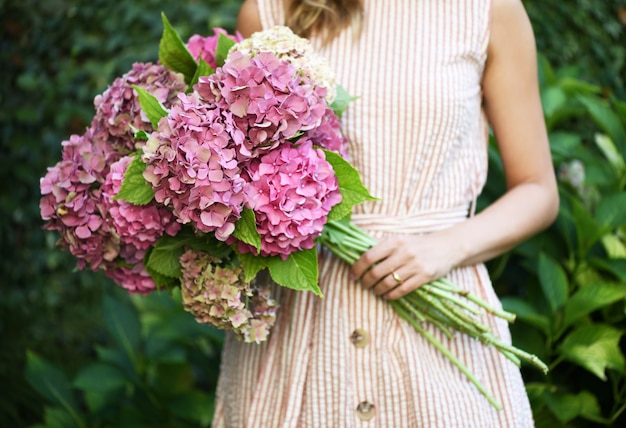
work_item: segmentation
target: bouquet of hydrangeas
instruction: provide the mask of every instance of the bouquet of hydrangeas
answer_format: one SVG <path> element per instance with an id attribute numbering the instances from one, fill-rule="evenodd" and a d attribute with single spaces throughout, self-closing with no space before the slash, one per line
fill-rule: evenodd
<path id="1" fill-rule="evenodd" d="M 313 52 L 310 44 L 284 27 L 276 27 L 243 40 L 218 28 L 212 37 L 194 36 L 185 44 L 163 15 L 164 28 L 157 64 L 137 64 L 95 99 L 96 114 L 86 132 L 63 141 L 63 158 L 41 179 L 41 213 L 48 229 L 60 232 L 60 245 L 78 259 L 78 267 L 101 271 L 132 293 L 149 293 L 158 289 L 179 287 L 184 307 L 199 321 L 232 331 L 247 343 L 266 340 L 278 306 L 270 294 L 269 279 L 282 286 L 322 295 L 318 286 L 317 244 L 323 245 L 351 264 L 376 241 L 348 221 L 353 206 L 373 198 L 362 184 L 358 173 L 346 160 L 346 140 L 341 131 L 340 117 L 352 98 L 336 84 L 327 61 Z M 395 309 L 460 368 L 493 404 L 497 404 L 459 361 L 421 325 L 428 321 L 448 333 L 460 331 L 494 346 L 518 364 L 521 357 L 543 367 L 537 359 L 497 340 L 477 319 L 483 310 L 510 320 L 511 314 L 497 311 L 443 280 L 436 281 L 393 303 Z"/>

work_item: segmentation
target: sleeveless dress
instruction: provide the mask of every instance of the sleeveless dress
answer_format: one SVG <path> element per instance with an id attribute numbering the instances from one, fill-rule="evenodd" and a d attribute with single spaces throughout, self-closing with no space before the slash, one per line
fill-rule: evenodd
<path id="1" fill-rule="evenodd" d="M 507 427 L 533 427 L 532 414 L 519 369 L 493 349 L 458 333 L 451 341 L 434 329 L 430 329 L 474 374 L 504 408 L 497 412 L 456 367 L 394 312 L 390 305 L 348 278 L 348 266 L 323 250 L 320 254 L 320 286 L 325 297 L 276 287 L 280 308 L 268 341 L 262 344 L 246 344 L 226 335 L 213 426 L 242 428 L 309 427 L 313 428 L 358 427 Z M 365 0 L 364 27 L 358 40 L 348 29 L 325 48 L 314 40 L 314 44 L 331 62 L 339 83 L 359 99 L 350 105 L 344 116 L 344 129 L 350 139 L 350 161 L 360 172 L 367 188 L 381 200 L 356 206 L 353 221 L 377 238 L 392 233 L 427 233 L 466 220 L 486 179 L 488 129 L 482 106 L 481 82 L 490 30 L 491 0 Z M 493 304 L 500 305 L 483 264 L 455 269 L 448 275 L 451 280 Z M 257 0 L 264 28 L 284 24 L 283 0 Z M 511 340 L 506 321 L 486 319 L 498 336 Z"/>

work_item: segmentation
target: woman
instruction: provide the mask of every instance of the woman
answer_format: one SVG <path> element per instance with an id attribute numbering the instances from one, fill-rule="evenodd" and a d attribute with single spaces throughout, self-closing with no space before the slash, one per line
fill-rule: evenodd
<path id="1" fill-rule="evenodd" d="M 344 129 L 350 139 L 350 157 L 370 191 L 381 200 L 358 206 L 352 220 L 381 241 L 351 268 L 326 253 L 322 253 L 320 284 L 325 297 L 281 289 L 279 317 L 268 342 L 258 346 L 226 339 L 214 427 L 348 427 L 364 425 L 382 427 L 532 427 L 532 415 L 519 370 L 496 351 L 459 334 L 452 341 L 433 331 L 494 395 L 504 409 L 498 412 L 438 351 L 395 314 L 386 299 L 397 299 L 431 280 L 444 276 L 497 306 L 498 302 L 482 262 L 498 255 L 551 224 L 558 210 L 558 197 L 538 91 L 534 39 L 531 27 L 520 0 L 331 0 L 321 1 L 245 0 L 239 16 L 238 29 L 244 35 L 275 25 L 289 24 L 301 35 L 309 36 L 317 50 L 329 59 L 340 83 L 359 98 L 344 115 Z M 488 123 L 497 138 L 507 179 L 507 192 L 491 206 L 474 216 L 474 203 L 486 180 Z M 488 320 L 498 335 L 510 341 L 507 322 Z"/>

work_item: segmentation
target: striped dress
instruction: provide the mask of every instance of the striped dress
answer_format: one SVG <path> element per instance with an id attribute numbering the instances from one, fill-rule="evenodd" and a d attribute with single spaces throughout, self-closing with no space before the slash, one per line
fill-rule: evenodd
<path id="1" fill-rule="evenodd" d="M 292 427 L 480 427 L 533 427 L 532 414 L 519 370 L 497 352 L 461 334 L 450 340 L 430 329 L 477 377 L 504 408 L 497 412 L 468 380 L 407 323 L 397 317 L 390 305 L 348 278 L 348 266 L 323 251 L 320 256 L 320 285 L 325 297 L 283 289 L 276 290 L 281 307 L 268 341 L 260 345 L 243 343 L 227 335 L 218 388 L 214 427 L 259 428 Z M 329 59 L 340 83 L 351 93 L 361 97 L 349 107 L 344 117 L 344 129 L 349 137 L 351 162 L 357 167 L 371 192 L 382 199 L 356 207 L 352 220 L 378 238 L 390 233 L 427 233 L 466 220 L 485 181 L 487 170 L 487 124 L 481 106 L 481 80 L 489 37 L 491 0 L 365 0 L 364 28 L 358 41 L 347 30 L 325 48 L 315 44 Z M 456 269 L 449 274 L 450 279 L 495 305 L 499 305 L 484 265 Z M 284 23 L 282 0 L 257 0 L 264 28 Z M 497 334 L 510 341 L 507 323 L 488 319 Z"/>

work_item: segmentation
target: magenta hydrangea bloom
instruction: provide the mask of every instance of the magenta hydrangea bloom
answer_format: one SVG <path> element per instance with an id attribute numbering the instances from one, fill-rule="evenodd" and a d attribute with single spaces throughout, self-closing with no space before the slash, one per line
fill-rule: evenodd
<path id="1" fill-rule="evenodd" d="M 133 158 L 128 155 L 113 164 L 102 188 L 110 217 L 121 242 L 131 245 L 138 249 L 145 250 L 155 243 L 165 233 L 173 237 L 180 229 L 180 225 L 169 209 L 158 205 L 154 201 L 146 205 L 135 205 L 120 199 L 112 199 L 119 193 L 125 173 Z"/>
<path id="2" fill-rule="evenodd" d="M 272 52 L 261 52 L 252 58 L 242 52 L 234 51 L 227 58 L 226 63 L 211 76 L 200 77 L 195 89 L 206 102 L 217 104 L 225 113 L 232 138 L 237 146 L 238 155 L 242 160 L 257 157 L 275 148 L 280 144 L 305 131 L 319 127 L 327 108 L 324 96 L 327 89 L 315 85 L 305 76 L 299 75 L 292 64 L 287 61 L 278 59 Z"/>
<path id="3" fill-rule="evenodd" d="M 204 232 L 214 232 L 218 239 L 225 240 L 233 233 L 235 223 L 240 217 L 244 202 L 244 189 L 245 181 L 240 177 L 241 171 L 240 166 L 236 159 L 236 153 L 220 110 L 211 105 L 200 101 L 196 93 L 179 95 L 180 103 L 171 109 L 168 116 L 163 118 L 159 124 L 159 131 L 154 133 L 145 145 L 143 159 L 147 166 L 143 177 L 154 187 L 156 201 L 172 208 L 174 214 L 182 224 L 190 223 L 198 230 Z"/>
<path id="4" fill-rule="evenodd" d="M 146 270 L 143 262 L 139 262 L 131 266 L 122 266 L 109 268 L 105 270 L 105 275 L 124 288 L 129 292 L 139 294 L 148 294 L 156 290 L 157 288 L 152 278 Z"/>
<path id="5" fill-rule="evenodd" d="M 203 58 L 213 69 L 217 69 L 216 60 L 216 52 L 219 35 L 221 34 L 230 38 L 236 42 L 240 42 L 243 38 L 238 32 L 234 35 L 228 34 L 228 32 L 221 28 L 213 28 L 214 36 L 208 36 L 194 35 L 190 37 L 187 43 L 187 48 L 194 58 L 198 61 Z"/>
<path id="6" fill-rule="evenodd" d="M 306 137 L 311 140 L 314 145 L 338 153 L 344 158 L 348 159 L 348 139 L 342 132 L 341 123 L 338 117 L 332 109 L 328 108 L 325 113 L 319 126 L 311 130 L 306 132 Z"/>
<path id="7" fill-rule="evenodd" d="M 155 97 L 167 108 L 171 107 L 177 100 L 176 96 L 187 88 L 182 74 L 174 72 L 160 64 L 144 63 L 134 63 L 131 70 L 121 77 L 115 79 L 111 86 L 102 94 L 95 97 L 94 102 L 96 113 L 92 122 L 93 129 L 108 136 L 110 143 L 118 149 L 129 151 L 134 151 L 143 145 L 143 141 L 134 139 L 134 132 L 131 127 L 151 133 L 153 128 L 148 118 L 141 109 L 137 93 L 132 86 L 136 85 L 144 88 Z"/>
<path id="8" fill-rule="evenodd" d="M 119 252 L 119 239 L 107 220 L 107 212 L 100 186 L 109 170 L 108 165 L 119 157 L 106 143 L 93 138 L 93 131 L 89 128 L 83 136 L 72 135 L 69 140 L 63 142 L 63 153 L 62 160 L 49 169 L 40 182 L 41 195 L 40 208 L 42 219 L 46 221 L 45 229 L 58 231 L 61 235 L 60 246 L 78 258 L 79 269 L 87 266 L 93 270 L 97 270 L 116 258 Z"/>
<path id="9" fill-rule="evenodd" d="M 263 156 L 257 161 L 252 161 L 248 169 L 249 183 L 246 190 L 247 200 L 250 207 L 256 214 L 257 228 L 261 236 L 261 256 L 278 255 L 285 259 L 294 251 L 313 248 L 315 238 L 320 235 L 327 220 L 327 216 L 332 207 L 340 202 L 342 198 L 334 172 L 331 166 L 326 160 L 322 150 L 313 148 L 311 141 L 302 139 L 297 147 L 284 146 Z M 245 244 L 239 243 L 240 252 L 254 251 Z"/>
<path id="10" fill-rule="evenodd" d="M 199 323 L 207 323 L 225 330 L 233 331 L 238 338 L 248 342 L 258 343 L 267 339 L 268 334 L 275 321 L 275 316 L 278 305 L 270 296 L 269 284 L 256 280 L 251 283 L 245 283 L 243 270 L 240 266 L 229 267 L 220 265 L 221 261 L 206 253 L 200 251 L 188 250 L 179 258 L 182 268 L 181 291 L 184 308 L 193 315 Z"/>

